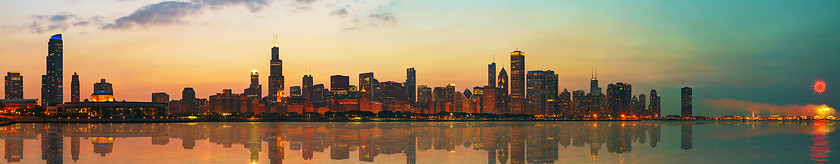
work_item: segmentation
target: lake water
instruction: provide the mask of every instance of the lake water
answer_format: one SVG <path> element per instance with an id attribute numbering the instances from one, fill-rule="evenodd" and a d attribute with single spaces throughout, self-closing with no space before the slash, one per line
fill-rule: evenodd
<path id="1" fill-rule="evenodd" d="M 814 121 L 792 122 L 688 121 L 630 121 L 626 122 L 458 122 L 332 123 L 310 122 L 297 123 L 281 122 L 250 123 L 246 122 L 200 123 L 157 123 L 53 124 L 17 124 L 0 127 L 0 141 L 3 146 L 4 158 L 0 163 L 224 163 L 463 163 L 689 163 L 838 163 L 840 155 L 838 140 L 836 122 Z"/>

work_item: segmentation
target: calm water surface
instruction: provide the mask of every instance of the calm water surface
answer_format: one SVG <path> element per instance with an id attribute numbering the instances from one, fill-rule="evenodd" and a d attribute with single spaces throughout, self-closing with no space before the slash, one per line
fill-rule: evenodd
<path id="1" fill-rule="evenodd" d="M 18 124 L 0 127 L 0 141 L 3 145 L 4 159 L 0 162 L 41 163 L 372 163 L 555 163 L 838 163 L 838 143 L 835 122 L 807 121 L 795 122 L 695 122 L 636 121 L 632 122 L 422 122 L 400 123 L 159 123 L 133 124 Z"/>

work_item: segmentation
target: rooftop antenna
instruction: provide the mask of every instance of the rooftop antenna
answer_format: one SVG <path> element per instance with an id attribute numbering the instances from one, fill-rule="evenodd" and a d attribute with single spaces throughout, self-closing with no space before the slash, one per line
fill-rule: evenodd
<path id="1" fill-rule="evenodd" d="M 277 36 L 278 35 L 274 34 L 273 45 L 273 47 L 277 47 Z"/>

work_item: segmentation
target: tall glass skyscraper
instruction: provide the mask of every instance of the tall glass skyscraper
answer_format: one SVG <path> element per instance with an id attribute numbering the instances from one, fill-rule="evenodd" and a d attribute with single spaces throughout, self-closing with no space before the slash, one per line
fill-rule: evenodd
<path id="1" fill-rule="evenodd" d="M 277 47 L 277 40 L 275 35 L 273 47 L 271 49 L 270 71 L 269 80 L 269 88 L 268 97 L 271 97 L 270 101 L 278 102 L 282 100 L 283 92 L 285 87 L 284 84 L 284 78 L 282 68 L 282 61 L 279 57 L 279 47 Z"/>
<path id="2" fill-rule="evenodd" d="M 548 95 L 546 88 L 548 82 L 546 77 L 550 71 L 551 75 L 553 72 L 551 71 L 533 70 L 535 71 L 528 71 L 527 78 L 527 106 L 526 104 L 527 110 L 526 114 L 537 115 L 547 114 L 546 108 L 546 104 Z"/>
<path id="3" fill-rule="evenodd" d="M 692 88 L 688 87 L 685 87 L 681 89 L 681 117 L 692 117 Z"/>
<path id="4" fill-rule="evenodd" d="M 50 37 L 48 44 L 48 53 L 46 65 L 46 75 L 42 75 L 42 85 L 41 92 L 42 106 L 53 106 L 63 103 L 63 42 L 61 34 L 57 34 Z"/>
<path id="5" fill-rule="evenodd" d="M 490 64 L 488 64 L 488 86 L 494 86 L 494 85 L 496 82 L 496 63 L 494 62 Z"/>
<path id="6" fill-rule="evenodd" d="M 416 70 L 413 68 L 407 68 L 406 81 L 404 85 L 405 91 L 406 100 L 407 104 L 414 106 L 416 101 Z"/>
<path id="7" fill-rule="evenodd" d="M 510 92 L 511 105 L 510 112 L 514 114 L 525 114 L 525 79 L 525 59 L 524 52 L 518 50 L 511 52 L 511 59 Z"/>

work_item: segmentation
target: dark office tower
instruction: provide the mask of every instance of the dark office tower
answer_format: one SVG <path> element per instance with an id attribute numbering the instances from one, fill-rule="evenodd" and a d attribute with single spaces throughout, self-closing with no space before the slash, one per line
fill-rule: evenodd
<path id="1" fill-rule="evenodd" d="M 510 92 L 510 107 L 511 113 L 516 114 L 524 114 L 526 102 L 525 101 L 525 80 L 525 59 L 524 52 L 518 50 L 511 52 L 511 59 Z"/>
<path id="2" fill-rule="evenodd" d="M 607 99 L 608 97 L 607 103 L 609 110 L 608 114 L 614 118 L 618 118 L 622 115 L 630 114 L 632 92 L 631 91 L 632 87 L 631 84 L 623 83 L 608 84 Z"/>
<path id="3" fill-rule="evenodd" d="M 168 94 L 167 94 L 164 92 L 159 92 L 157 93 L 152 93 L 152 102 L 163 103 L 168 103 L 170 99 Z"/>
<path id="4" fill-rule="evenodd" d="M 649 115 L 649 113 L 646 109 L 646 95 L 644 94 L 640 94 L 638 98 L 637 107 L 637 111 L 636 115 L 640 117 Z"/>
<path id="5" fill-rule="evenodd" d="M 559 111 L 557 106 L 558 102 L 558 89 L 559 91 L 558 84 L 558 75 L 553 72 L 554 71 L 548 70 L 545 73 L 545 86 L 544 95 L 543 95 L 545 98 L 544 102 L 545 102 L 544 106 L 546 113 L 542 113 L 545 114 L 558 114 Z"/>
<path id="6" fill-rule="evenodd" d="M 334 75 L 332 76 L 331 77 L 331 84 L 330 89 L 337 100 L 347 98 L 349 91 L 349 76 L 338 75 Z"/>
<path id="7" fill-rule="evenodd" d="M 405 92 L 406 100 L 405 98 L 406 103 L 412 105 L 413 107 L 416 101 L 416 70 L 413 68 L 408 68 L 407 71 L 407 76 L 405 84 L 404 83 Z"/>
<path id="8" fill-rule="evenodd" d="M 601 94 L 602 94 L 601 88 L 599 86 L 597 76 L 597 70 L 594 70 L 592 76 L 591 75 L 590 86 L 590 94 L 593 96 L 597 96 Z"/>
<path id="9" fill-rule="evenodd" d="M 375 86 L 376 86 L 378 82 L 375 82 L 374 74 L 373 72 L 369 72 L 367 73 L 363 73 L 359 74 L 359 85 L 360 90 L 363 89 L 367 91 L 369 95 L 370 98 L 377 101 L 375 93 L 376 91 Z"/>
<path id="10" fill-rule="evenodd" d="M 387 81 L 389 82 L 382 82 L 380 83 L 381 89 L 381 97 L 380 99 L 383 105 L 382 110 L 395 111 L 396 107 L 397 101 L 405 101 L 404 99 L 405 95 L 403 94 L 404 88 L 403 84 L 392 81 Z"/>
<path id="11" fill-rule="evenodd" d="M 269 91 L 267 97 L 271 97 L 270 100 L 276 102 L 280 102 L 283 96 L 283 92 L 285 88 L 284 82 L 284 78 L 282 68 L 282 61 L 279 57 L 279 47 L 277 47 L 277 40 L 275 35 L 274 44 L 271 50 L 270 70 L 269 81 Z"/>
<path id="12" fill-rule="evenodd" d="M 417 97 L 417 107 L 423 111 L 418 111 L 415 113 L 423 113 L 429 110 L 432 103 L 433 98 L 432 97 L 432 92 L 431 88 L 425 85 L 418 85 L 417 88 L 418 92 Z"/>
<path id="13" fill-rule="evenodd" d="M 494 86 L 494 85 L 496 82 L 496 63 L 494 62 L 490 64 L 488 64 L 488 86 Z"/>
<path id="14" fill-rule="evenodd" d="M 559 94 L 559 99 L 558 97 L 559 102 L 558 105 L 560 110 L 560 114 L 567 116 L 573 114 L 571 111 L 572 111 L 571 107 L 571 94 L 567 89 L 563 89 L 565 90 Z"/>
<path id="15" fill-rule="evenodd" d="M 657 91 L 652 89 L 650 92 L 650 98 L 649 111 L 651 112 L 651 116 L 654 118 L 658 118 L 661 115 L 660 110 L 660 95 L 658 95 Z"/>
<path id="16" fill-rule="evenodd" d="M 195 95 L 195 91 L 192 87 L 187 87 L 183 89 L 182 94 L 182 99 L 180 100 L 181 104 L 181 110 L 180 112 L 188 113 L 189 112 L 197 112 L 198 106 L 197 101 Z"/>
<path id="17" fill-rule="evenodd" d="M 508 89 L 508 77 L 507 73 L 504 68 L 502 68 L 498 76 L 498 83 L 496 93 L 497 94 L 496 99 L 496 108 L 497 112 L 502 113 L 510 113 L 510 101 Z"/>
<path id="18" fill-rule="evenodd" d="M 259 83 L 259 74 L 256 69 L 250 72 L 250 83 L 249 88 L 245 89 L 243 93 L 245 94 L 242 94 L 246 96 L 251 95 L 256 96 L 260 98 L 262 97 L 262 87 Z"/>
<path id="19" fill-rule="evenodd" d="M 71 87 L 71 102 L 80 102 L 80 86 L 79 77 L 77 73 L 75 71 L 73 75 L 72 74 Z"/>
<path id="20" fill-rule="evenodd" d="M 94 93 L 101 90 L 104 90 L 108 92 L 113 94 L 113 88 L 111 83 L 106 82 L 106 79 L 101 79 L 101 82 L 97 83 L 94 84 Z"/>
<path id="21" fill-rule="evenodd" d="M 302 81 L 302 95 L 304 98 L 306 103 L 307 102 L 311 102 L 312 96 L 313 79 L 312 75 L 304 75 Z"/>
<path id="22" fill-rule="evenodd" d="M 182 101 L 185 100 L 191 100 L 196 99 L 195 94 L 195 93 L 194 89 L 190 87 L 187 87 L 183 89 L 182 94 Z"/>
<path id="23" fill-rule="evenodd" d="M 693 145 L 693 123 L 682 123 L 681 126 L 681 148 L 685 150 L 689 150 L 692 149 Z"/>
<path id="24" fill-rule="evenodd" d="M 688 87 L 685 87 L 681 89 L 681 117 L 692 117 L 692 88 Z"/>
<path id="25" fill-rule="evenodd" d="M 20 74 L 19 72 L 7 72 L 7 76 L 5 76 L 5 99 L 23 99 L 23 78 Z"/>
<path id="26" fill-rule="evenodd" d="M 322 84 L 315 84 L 311 89 L 311 101 L 318 104 L 315 105 L 323 105 L 319 103 L 323 103 L 325 101 L 324 94 L 325 96 L 324 85 Z"/>
<path id="27" fill-rule="evenodd" d="M 48 53 L 46 65 L 46 75 L 42 75 L 42 85 L 41 92 L 42 106 L 52 106 L 63 103 L 63 42 L 61 34 L 57 34 L 50 37 L 48 44 Z"/>
<path id="28" fill-rule="evenodd" d="M 545 82 L 545 78 L 546 72 L 541 70 L 537 70 L 533 71 L 528 71 L 527 78 L 527 97 L 526 114 L 534 115 L 538 115 L 545 114 L 545 93 L 544 95 L 546 80 Z"/>

